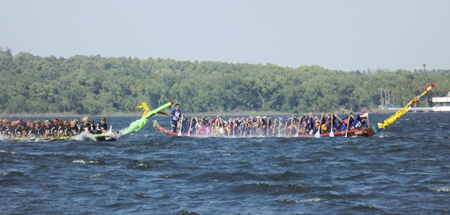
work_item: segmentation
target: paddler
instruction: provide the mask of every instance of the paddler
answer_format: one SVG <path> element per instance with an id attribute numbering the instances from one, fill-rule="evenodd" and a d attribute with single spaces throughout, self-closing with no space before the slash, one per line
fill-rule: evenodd
<path id="1" fill-rule="evenodd" d="M 103 133 L 101 129 L 102 127 L 105 132 L 108 128 L 106 121 L 106 117 L 105 116 L 101 116 L 100 119 L 100 124 L 99 122 L 96 126 L 96 133 Z"/>
<path id="2" fill-rule="evenodd" d="M 178 122 L 182 115 L 180 108 L 180 104 L 177 103 L 173 109 L 171 111 L 171 121 L 172 131 L 175 132 L 177 131 Z"/>
<path id="3" fill-rule="evenodd" d="M 368 116 L 368 113 L 364 113 L 362 114 L 357 116 L 353 123 L 351 125 L 350 130 L 357 129 L 368 128 L 367 120 Z"/>

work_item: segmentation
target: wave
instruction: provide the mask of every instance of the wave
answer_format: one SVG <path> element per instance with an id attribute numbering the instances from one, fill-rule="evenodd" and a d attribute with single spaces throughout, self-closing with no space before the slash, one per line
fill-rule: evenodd
<path id="1" fill-rule="evenodd" d="M 280 203 L 295 203 L 293 204 L 304 203 L 317 202 L 326 201 L 323 199 L 319 198 L 315 197 L 315 198 L 306 199 L 302 200 L 298 200 L 286 199 L 276 200 Z"/>
<path id="2" fill-rule="evenodd" d="M 106 176 L 110 174 L 104 173 L 97 173 L 95 174 L 85 176 L 85 178 L 96 178 Z"/>
<path id="3" fill-rule="evenodd" d="M 22 172 L 18 171 L 10 171 L 6 172 L 0 172 L 0 177 L 5 177 L 6 179 L 6 177 L 10 178 L 19 177 L 23 177 L 25 176 Z"/>
<path id="4" fill-rule="evenodd" d="M 72 163 L 79 164 L 85 164 L 87 163 L 83 160 L 75 160 L 73 161 L 72 162 Z"/>
<path id="5" fill-rule="evenodd" d="M 442 186 L 444 187 L 438 187 L 430 188 L 428 189 L 434 192 L 443 193 L 450 193 L 450 186 Z"/>
<path id="6" fill-rule="evenodd" d="M 0 153 L 9 154 L 15 155 L 19 155 L 20 153 L 19 152 L 11 151 L 0 150 Z"/>

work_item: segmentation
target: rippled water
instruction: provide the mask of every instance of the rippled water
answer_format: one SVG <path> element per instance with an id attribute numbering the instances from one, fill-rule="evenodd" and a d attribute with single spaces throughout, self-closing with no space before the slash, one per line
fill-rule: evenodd
<path id="1" fill-rule="evenodd" d="M 0 207 L 3 214 L 444 214 L 450 210 L 450 143 L 447 139 L 450 134 L 450 113 L 408 113 L 385 131 L 372 137 L 347 137 L 299 139 L 293 138 L 247 138 L 237 139 L 168 137 L 158 132 L 149 124 L 142 130 L 113 142 L 63 141 L 37 142 L 0 142 Z M 127 126 L 135 117 L 109 117 L 108 122 L 118 129 Z M 390 115 L 384 114 L 371 114 L 370 122 L 375 123 Z M 168 118 L 157 117 L 162 125 L 168 128 Z"/>

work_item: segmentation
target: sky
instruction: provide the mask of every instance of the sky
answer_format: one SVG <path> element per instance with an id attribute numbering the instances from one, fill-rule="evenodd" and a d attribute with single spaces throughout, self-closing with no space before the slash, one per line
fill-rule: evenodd
<path id="1" fill-rule="evenodd" d="M 283 0 L 120 0 L 0 0 L 0 48 L 11 48 L 14 55 L 24 52 L 44 57 L 53 56 L 66 58 L 77 55 L 99 55 L 106 57 L 168 58 L 181 61 L 209 61 L 235 63 L 262 64 L 270 63 L 285 67 L 294 67 L 317 65 L 329 69 L 347 71 L 387 70 L 394 71 L 401 69 L 413 71 L 422 69 L 425 62 L 427 70 L 438 69 L 450 69 L 450 0 L 444 0 Z"/>

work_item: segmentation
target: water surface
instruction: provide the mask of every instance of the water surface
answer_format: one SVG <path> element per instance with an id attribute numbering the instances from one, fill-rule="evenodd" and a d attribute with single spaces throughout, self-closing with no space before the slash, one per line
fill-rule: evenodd
<path id="1" fill-rule="evenodd" d="M 312 138 L 308 139 L 290 138 L 201 138 L 169 137 L 158 132 L 149 124 L 140 131 L 111 142 L 70 141 L 30 142 L 0 141 L 0 206 L 3 214 L 442 214 L 450 211 L 450 147 L 447 139 L 450 134 L 450 113 L 407 113 L 404 117 L 384 131 L 370 138 L 358 137 Z M 125 127 L 137 117 L 109 117 L 107 123 L 118 129 Z M 375 123 L 389 116 L 388 114 L 371 114 L 369 123 Z M 162 125 L 168 128 L 168 117 L 156 117 Z"/>

